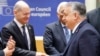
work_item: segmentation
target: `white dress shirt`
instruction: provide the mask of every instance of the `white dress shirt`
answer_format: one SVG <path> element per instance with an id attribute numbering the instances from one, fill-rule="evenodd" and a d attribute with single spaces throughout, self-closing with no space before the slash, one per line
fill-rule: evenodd
<path id="1" fill-rule="evenodd" d="M 30 49 L 30 38 L 28 28 L 26 27 L 26 23 L 25 25 L 25 30 L 27 38 L 28 45 L 29 51 Z M 19 22 L 14 18 L 14 20 L 21 32 L 23 35 L 23 30 L 22 27 L 24 25 Z"/>

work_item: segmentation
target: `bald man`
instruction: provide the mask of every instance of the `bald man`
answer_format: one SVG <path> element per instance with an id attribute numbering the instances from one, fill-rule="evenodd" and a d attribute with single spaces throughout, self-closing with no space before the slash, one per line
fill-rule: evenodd
<path id="1" fill-rule="evenodd" d="M 13 55 L 14 56 L 34 56 L 38 54 L 38 53 L 35 52 L 36 50 L 35 38 L 34 33 L 33 27 L 29 24 L 28 23 L 30 15 L 30 8 L 28 4 L 26 2 L 22 1 L 18 1 L 15 5 L 13 9 L 14 17 L 14 19 L 10 22 L 5 25 L 2 29 L 1 34 L 3 39 L 7 42 L 9 38 L 10 35 L 12 35 L 14 40 L 16 41 L 16 49 Z M 40 53 L 39 54 L 40 56 Z"/>

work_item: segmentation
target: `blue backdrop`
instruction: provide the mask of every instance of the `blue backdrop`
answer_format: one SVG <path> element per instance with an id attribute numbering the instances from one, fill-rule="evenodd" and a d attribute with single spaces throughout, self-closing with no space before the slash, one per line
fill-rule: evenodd
<path id="1" fill-rule="evenodd" d="M 34 26 L 35 34 L 37 36 L 42 36 L 43 35 L 46 24 L 50 23 L 59 19 L 57 19 L 56 11 L 57 5 L 62 1 L 78 1 L 84 3 L 84 0 L 23 0 L 26 1 L 28 3 L 31 8 L 31 13 L 30 22 L 29 23 Z M 13 12 L 13 7 L 16 2 L 17 1 L 19 0 L 0 0 L 0 31 L 4 25 L 12 20 L 13 20 L 13 16 L 14 18 L 13 13 L 12 10 Z"/>

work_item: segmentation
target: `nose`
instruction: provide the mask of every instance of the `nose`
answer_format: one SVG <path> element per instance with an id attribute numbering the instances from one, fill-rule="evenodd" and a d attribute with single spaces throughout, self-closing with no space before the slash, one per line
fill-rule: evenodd
<path id="1" fill-rule="evenodd" d="M 28 14 L 27 16 L 29 19 L 30 15 L 30 14 Z"/>

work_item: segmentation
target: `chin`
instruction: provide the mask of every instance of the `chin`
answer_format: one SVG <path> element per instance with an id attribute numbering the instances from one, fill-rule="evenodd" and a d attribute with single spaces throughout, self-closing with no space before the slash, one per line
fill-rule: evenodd
<path id="1" fill-rule="evenodd" d="M 62 22 L 63 25 L 66 25 L 64 24 L 66 23 Z"/>
<path id="2" fill-rule="evenodd" d="M 28 21 L 23 22 L 26 23 L 28 23 Z"/>
<path id="3" fill-rule="evenodd" d="M 27 24 L 29 22 L 23 22 L 23 24 Z"/>

